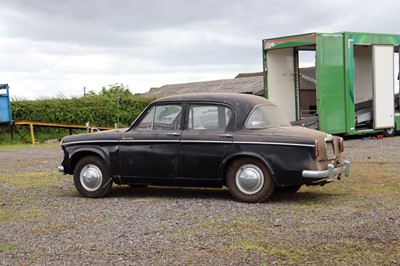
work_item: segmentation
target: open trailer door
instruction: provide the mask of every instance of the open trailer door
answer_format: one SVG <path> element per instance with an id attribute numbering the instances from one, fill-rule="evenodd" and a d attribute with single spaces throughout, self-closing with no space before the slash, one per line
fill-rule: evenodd
<path id="1" fill-rule="evenodd" d="M 294 48 L 285 48 L 284 49 L 268 50 L 266 53 L 267 86 L 267 98 L 272 101 L 281 108 L 282 111 L 290 121 L 296 121 L 296 111 L 297 103 L 295 83 Z"/>
<path id="2" fill-rule="evenodd" d="M 374 109 L 374 129 L 386 129 L 395 127 L 394 116 L 394 45 L 373 45 L 373 77 Z"/>

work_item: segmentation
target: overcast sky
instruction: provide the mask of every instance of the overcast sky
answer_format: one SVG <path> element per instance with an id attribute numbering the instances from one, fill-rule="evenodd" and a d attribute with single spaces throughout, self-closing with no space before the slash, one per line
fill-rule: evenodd
<path id="1" fill-rule="evenodd" d="M 352 31 L 388 33 L 400 33 L 400 0 L 369 1 L 365 0 L 306 1 L 264 0 L 203 0 L 199 1 L 179 0 L 101 0 L 0 0 L 0 84 L 9 83 L 11 97 L 22 97 L 31 99 L 61 95 L 69 96 L 82 96 L 84 87 L 97 92 L 107 85 L 121 83 L 128 86 L 133 93 L 147 92 L 150 88 L 170 84 L 232 78 L 241 72 L 254 72 L 262 70 L 262 39 L 300 33 Z"/>

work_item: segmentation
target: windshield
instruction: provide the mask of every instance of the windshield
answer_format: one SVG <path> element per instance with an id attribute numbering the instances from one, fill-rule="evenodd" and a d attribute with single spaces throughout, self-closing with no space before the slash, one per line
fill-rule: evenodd
<path id="1" fill-rule="evenodd" d="M 247 118 L 245 123 L 245 127 L 251 129 L 261 129 L 270 127 L 285 126 L 290 126 L 290 124 L 284 115 L 280 111 L 278 107 L 274 105 L 259 105 L 254 107 Z"/>

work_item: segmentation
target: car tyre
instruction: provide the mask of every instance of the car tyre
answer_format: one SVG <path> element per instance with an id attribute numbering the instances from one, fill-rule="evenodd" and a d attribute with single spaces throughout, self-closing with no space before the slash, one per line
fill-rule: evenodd
<path id="1" fill-rule="evenodd" d="M 77 164 L 74 170 L 74 183 L 76 188 L 80 194 L 86 197 L 93 198 L 98 198 L 106 196 L 110 191 L 113 183 L 106 165 L 103 160 L 98 157 L 94 156 L 88 156 L 82 158 Z"/>
<path id="2" fill-rule="evenodd" d="M 269 171 L 264 163 L 254 158 L 245 157 L 234 161 L 229 167 L 227 173 L 227 185 L 230 192 L 235 199 L 242 202 L 253 203 L 261 203 L 271 197 L 274 192 L 276 185 L 272 179 Z"/>

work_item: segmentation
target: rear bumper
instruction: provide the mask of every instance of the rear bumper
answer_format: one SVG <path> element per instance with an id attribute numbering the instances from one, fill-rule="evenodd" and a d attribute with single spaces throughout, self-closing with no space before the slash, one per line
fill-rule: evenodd
<path id="1" fill-rule="evenodd" d="M 343 174 L 347 177 L 349 175 L 350 171 L 350 163 L 349 161 L 345 161 L 343 166 L 340 166 L 335 168 L 333 164 L 328 164 L 328 168 L 329 169 L 320 171 L 310 170 L 303 170 L 302 173 L 302 177 L 304 178 L 319 179 L 323 178 L 327 178 L 327 181 L 333 181 L 333 177 L 339 176 Z"/>

